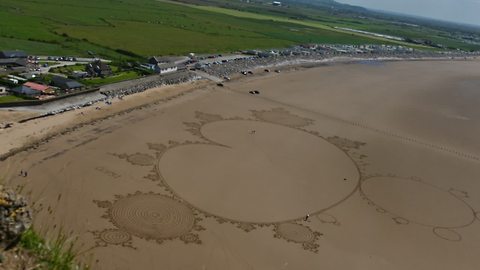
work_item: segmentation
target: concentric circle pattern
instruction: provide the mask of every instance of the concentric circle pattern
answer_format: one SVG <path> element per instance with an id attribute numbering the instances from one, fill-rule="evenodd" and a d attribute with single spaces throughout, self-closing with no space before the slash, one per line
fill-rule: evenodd
<path id="1" fill-rule="evenodd" d="M 111 244 L 117 245 L 125 243 L 131 241 L 131 235 L 125 231 L 114 229 L 111 230 L 107 230 L 100 233 L 100 239 L 106 243 Z"/>
<path id="2" fill-rule="evenodd" d="M 298 224 L 292 223 L 284 223 L 277 225 L 277 228 L 276 228 L 278 236 L 279 236 L 287 240 L 292 241 L 298 243 L 302 243 L 313 242 L 315 239 L 315 235 L 313 231 L 312 231 L 307 227 Z"/>
<path id="3" fill-rule="evenodd" d="M 131 196 L 122 198 L 115 202 L 111 207 L 110 214 L 112 221 L 117 227 L 136 236 L 146 239 L 162 240 L 181 236 L 190 232 L 195 224 L 195 217 L 191 209 L 187 206 L 170 198 L 161 195 L 151 194 L 136 194 Z"/>

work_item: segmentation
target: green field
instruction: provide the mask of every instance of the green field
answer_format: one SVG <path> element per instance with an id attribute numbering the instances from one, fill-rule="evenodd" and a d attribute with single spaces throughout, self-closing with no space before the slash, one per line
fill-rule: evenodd
<path id="1" fill-rule="evenodd" d="M 218 0 L 177 0 L 189 6 L 195 5 L 198 9 L 208 10 L 232 15 L 233 16 L 282 21 L 287 21 L 314 27 L 332 30 L 333 27 L 342 27 L 389 35 L 398 36 L 405 38 L 429 40 L 435 43 L 441 44 L 452 49 L 475 50 L 480 50 L 480 44 L 469 44 L 455 37 L 460 32 L 466 32 L 471 34 L 472 32 L 459 29 L 457 24 L 448 28 L 443 25 L 438 25 L 434 26 L 436 22 L 431 22 L 425 25 L 419 22 L 414 21 L 417 25 L 410 23 L 401 23 L 397 17 L 391 17 L 388 15 L 377 16 L 364 13 L 359 14 L 345 10 L 342 11 L 338 6 L 335 10 L 330 9 L 331 4 L 326 0 L 322 8 L 318 7 L 322 1 L 320 0 L 311 5 L 299 3 L 285 7 L 273 7 L 270 1 L 260 0 L 248 3 L 244 1 Z M 478 38 L 480 34 L 480 29 L 473 32 Z M 333 29 L 333 31 L 337 31 L 345 33 L 350 33 L 341 30 Z M 409 44 L 410 47 L 417 47 L 412 44 Z"/>
<path id="2" fill-rule="evenodd" d="M 14 102 L 26 100 L 24 99 L 23 98 L 12 95 L 8 95 L 6 96 L 0 96 L 0 103 Z"/>
<path id="3" fill-rule="evenodd" d="M 351 40 L 352 35 L 361 39 L 366 38 L 372 39 L 377 41 L 377 43 L 391 44 L 395 44 L 419 48 L 419 49 L 426 48 L 426 46 L 415 45 L 400 41 L 396 41 L 384 38 L 376 37 L 363 34 L 359 33 L 354 33 L 340 29 L 336 29 L 333 27 L 321 22 L 312 20 L 302 20 L 279 16 L 267 14 L 262 14 L 251 12 L 247 12 L 233 9 L 229 9 L 220 7 L 184 4 L 182 3 L 181 5 L 206 11 L 214 12 L 228 15 L 236 17 L 253 19 L 260 20 L 294 24 L 328 31 L 333 32 L 340 34 L 349 35 Z M 175 3 L 175 2 L 164 0 L 164 2 L 169 3 Z M 356 42 L 352 42 L 352 44 L 357 44 Z"/>
<path id="4" fill-rule="evenodd" d="M 53 73 L 61 73 L 67 75 L 69 75 L 75 71 L 85 71 L 85 65 L 79 64 L 75 65 L 70 65 L 53 68 L 49 68 L 51 69 L 49 71 Z"/>
<path id="5" fill-rule="evenodd" d="M 102 78 L 96 78 L 86 79 L 80 80 L 80 82 L 88 86 L 99 86 L 118 82 L 122 81 L 135 79 L 141 77 L 141 76 L 142 75 L 135 71 L 124 71 L 108 77 Z"/>
<path id="6" fill-rule="evenodd" d="M 447 38 L 445 33 L 422 27 L 417 28 L 395 25 L 381 20 L 342 15 L 333 15 L 321 10 L 303 7 L 273 8 L 267 3 L 210 0 L 206 3 L 214 6 L 205 6 L 203 0 L 189 0 L 184 3 L 152 0 L 24 0 L 1 0 L 0 5 L 0 49 L 22 49 L 32 54 L 45 55 L 65 55 L 88 56 L 93 51 L 95 55 L 115 60 L 128 59 L 136 59 L 152 55 L 178 55 L 192 52 L 199 53 L 228 52 L 246 49 L 279 48 L 301 43 L 372 44 L 406 44 L 404 43 L 344 31 L 332 28 L 337 26 L 410 37 L 426 37 L 453 47 L 474 48 L 474 45 L 469 45 Z"/>
<path id="7" fill-rule="evenodd" d="M 31 1 L 1 0 L 0 8 L 0 49 L 22 49 L 32 54 L 71 55 L 88 56 L 87 51 L 92 51 L 99 55 L 113 59 L 142 57 L 152 55 L 174 55 L 192 53 L 228 52 L 244 49 L 282 47 L 307 42 L 352 44 L 369 43 L 386 43 L 382 41 L 366 37 L 333 31 L 314 22 L 302 22 L 288 19 L 253 16 L 240 16 L 236 13 L 230 14 L 226 11 L 208 7 L 202 9 L 152 0 L 85 0 L 81 1 L 71 0 L 55 0 Z"/>

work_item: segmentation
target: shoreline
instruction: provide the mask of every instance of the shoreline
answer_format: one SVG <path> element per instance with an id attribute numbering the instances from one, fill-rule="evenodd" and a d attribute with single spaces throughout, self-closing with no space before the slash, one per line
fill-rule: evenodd
<path id="1" fill-rule="evenodd" d="M 162 85 L 125 95 L 124 100 L 118 99 L 118 95 L 106 96 L 106 100 L 117 97 L 117 101 L 109 105 L 102 104 L 99 111 L 94 109 L 100 106 L 90 106 L 72 110 L 68 110 L 62 113 L 32 116 L 32 121 L 25 121 L 25 118 L 16 120 L 16 125 L 8 129 L 0 129 L 0 134 L 4 132 L 10 137 L 4 139 L 3 150 L 0 146 L 0 161 L 4 161 L 17 154 L 37 147 L 59 136 L 70 133 L 85 126 L 96 124 L 105 120 L 153 105 L 162 102 L 167 102 L 193 92 L 209 87 L 216 87 L 216 82 L 204 78 L 197 80 L 192 80 L 175 84 Z M 241 81 L 245 79 L 257 79 L 271 73 L 260 73 L 262 69 L 276 68 L 288 72 L 297 72 L 309 68 L 315 68 L 327 65 L 352 64 L 357 64 L 363 61 L 398 62 L 423 61 L 477 61 L 477 56 L 459 58 L 441 57 L 408 58 L 394 57 L 377 57 L 367 58 L 340 56 L 318 60 L 306 59 L 289 60 L 269 65 L 259 65 L 254 68 L 255 71 L 253 75 L 244 76 L 240 74 L 233 75 L 231 81 Z M 85 114 L 91 115 L 89 119 L 82 119 L 77 122 L 76 115 L 85 116 Z M 22 142 L 18 142 L 19 138 L 14 135 L 27 135 Z M 149 95 L 154 95 L 153 99 L 148 100 Z M 3 114 L 14 113 L 5 110 Z M 25 111 L 14 111 L 18 113 L 29 112 Z"/>
<path id="2" fill-rule="evenodd" d="M 4 161 L 17 154 L 37 147 L 55 138 L 72 132 L 85 126 L 96 124 L 105 120 L 153 105 L 163 102 L 167 102 L 193 92 L 209 85 L 201 81 L 195 82 L 189 82 L 176 85 L 170 85 L 152 88 L 138 94 L 125 97 L 125 100 L 121 100 L 110 105 L 101 105 L 101 109 L 97 111 L 93 106 L 85 107 L 75 110 L 34 120 L 11 128 L 2 130 L 9 133 L 9 138 L 3 138 L 3 145 L 13 145 L 0 148 L 0 161 Z M 33 128 L 36 127 L 39 134 L 27 135 L 25 141 L 14 144 L 13 140 L 17 140 L 14 133 L 32 133 L 28 130 Z M 88 119 L 81 119 L 77 121 L 76 116 L 88 117 Z M 155 94 L 157 97 L 153 99 L 149 99 L 151 94 Z M 40 126 L 45 123 L 47 126 Z M 57 122 L 56 120 L 62 120 Z M 21 126 L 22 130 L 19 130 Z M 29 137 L 36 136 L 33 138 Z"/>
<path id="3" fill-rule="evenodd" d="M 135 268 L 154 268 L 175 257 L 170 266 L 178 267 L 187 255 L 194 264 L 223 269 L 244 264 L 218 257 L 217 264 L 210 264 L 209 253 L 223 247 L 223 242 L 215 242 L 220 233 L 232 246 L 228 253 L 247 258 L 248 265 L 266 265 L 273 269 L 279 265 L 263 256 L 251 257 L 252 252 L 277 258 L 281 251 L 294 269 L 316 269 L 327 265 L 320 256 L 341 258 L 349 255 L 352 247 L 361 247 L 366 235 L 373 236 L 374 249 L 367 252 L 378 258 L 368 268 L 389 269 L 377 263 L 388 259 L 398 268 L 409 268 L 403 258 L 415 255 L 418 260 L 424 259 L 422 249 L 442 255 L 443 249 L 435 250 L 430 247 L 451 247 L 451 243 L 441 239 L 443 235 L 419 226 L 409 226 L 407 230 L 397 230 L 397 223 L 391 221 L 399 207 L 403 217 L 414 223 L 427 223 L 434 227 L 459 223 L 458 212 L 462 221 L 468 222 L 474 213 L 456 199 L 450 187 L 468 191 L 477 189 L 478 162 L 448 151 L 476 154 L 480 152 L 475 136 L 480 129 L 472 124 L 478 121 L 478 66 L 478 61 L 363 62 L 350 65 L 351 60 L 314 68 L 310 64 L 286 66 L 281 73 L 251 70 L 253 74 L 242 75 L 221 87 L 206 80 L 154 89 L 120 99 L 114 98 L 112 106 L 100 102 L 101 110 L 86 107 L 84 115 L 77 111 L 29 122 L 27 127 L 34 129 L 53 123 L 59 124 L 44 141 L 29 141 L 31 149 L 10 156 L 2 163 L 6 185 L 17 186 L 22 194 L 35 203 L 34 227 L 43 230 L 42 236 L 49 239 L 60 229 L 68 232 L 79 252 L 78 260 L 100 269 Z M 143 230 L 159 224 L 157 219 L 143 223 L 115 223 L 133 206 L 136 213 L 158 213 L 161 218 L 167 209 L 173 209 L 178 220 L 198 220 L 202 227 L 187 227 L 185 222 L 170 223 L 148 235 Z M 322 238 L 308 238 L 299 244 L 289 242 L 289 235 L 278 229 L 298 223 L 296 228 L 323 234 Z M 184 227 L 188 228 L 166 241 L 154 242 L 152 238 L 165 239 L 161 232 Z M 475 237 L 474 231 L 459 229 L 458 234 L 466 242 Z M 108 236 L 119 231 L 131 236 L 117 241 Z M 178 199 L 178 208 L 161 204 L 168 198 Z M 312 244 L 318 254 L 305 252 L 303 243 Z M 440 263 L 456 265 L 459 260 L 455 256 Z M 432 209 L 430 202 L 447 201 L 446 205 Z M 185 241 L 182 235 L 193 235 L 197 245 Z M 111 258 L 121 253 L 128 259 L 121 262 Z M 323 222 L 342 223 L 342 227 L 328 226 Z M 28 177 L 20 177 L 17 172 L 27 169 Z M 355 260 L 345 264 L 345 269 L 357 264 Z M 376 204 L 372 205 L 362 196 L 369 196 Z M 401 243 L 402 239 L 409 240 L 390 249 L 392 243 Z M 399 194 L 382 200 L 384 194 Z M 261 95 L 248 93 L 257 88 Z M 358 261 L 366 258 L 364 254 L 358 254 Z M 378 212 L 378 206 L 391 212 Z M 411 250 L 412 243 L 417 243 L 418 249 Z M 404 204 L 404 197 L 415 204 Z M 451 95 L 463 97 L 454 101 Z M 28 131 L 19 124 L 20 132 Z M 304 220 L 306 212 L 312 220 Z M 121 214 L 105 216 L 114 211 Z M 218 148 L 217 143 L 229 146 Z"/>

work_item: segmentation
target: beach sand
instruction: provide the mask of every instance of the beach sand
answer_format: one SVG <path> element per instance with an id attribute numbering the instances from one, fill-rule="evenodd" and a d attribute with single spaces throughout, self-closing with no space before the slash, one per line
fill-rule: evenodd
<path id="1" fill-rule="evenodd" d="M 225 83 L 225 88 L 199 82 L 145 92 L 96 111 L 88 107 L 82 115 L 75 111 L 12 128 L 5 142 L 49 127 L 54 132 L 77 125 L 76 129 L 15 155 L 0 163 L 0 168 L 8 185 L 17 186 L 35 204 L 35 229 L 52 236 L 60 229 L 76 240 L 81 261 L 91 264 L 94 269 L 476 269 L 480 263 L 480 222 L 476 214 L 480 209 L 480 146 L 478 139 L 480 132 L 480 68 L 480 61 L 406 61 L 369 64 L 341 64 L 245 77 Z M 21 169 L 29 171 L 28 177 L 17 176 Z M 248 94 L 252 90 L 259 90 L 259 95 Z M 2 144 L 3 152 L 12 149 Z"/>

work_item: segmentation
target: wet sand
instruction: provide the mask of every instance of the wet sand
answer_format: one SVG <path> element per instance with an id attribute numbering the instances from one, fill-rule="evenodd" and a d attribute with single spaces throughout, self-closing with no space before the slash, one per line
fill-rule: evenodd
<path id="1" fill-rule="evenodd" d="M 224 88 L 210 85 L 198 85 L 198 89 L 83 126 L 27 151 L 19 153 L 0 163 L 0 168 L 10 185 L 18 185 L 35 204 L 36 213 L 35 228 L 48 234 L 61 230 L 76 238 L 82 261 L 92 264 L 92 269 L 476 269 L 479 264 L 480 222 L 476 214 L 480 209 L 479 177 L 480 122 L 480 61 L 417 61 L 384 63 L 373 65 L 360 64 L 334 65 L 244 78 L 226 83 Z M 150 97 L 133 96 L 124 109 L 151 102 L 166 92 L 145 92 Z M 29 171 L 28 178 L 16 176 L 21 168 Z M 114 103 L 107 115 L 121 110 Z M 252 90 L 260 91 L 259 95 L 248 94 Z"/>

